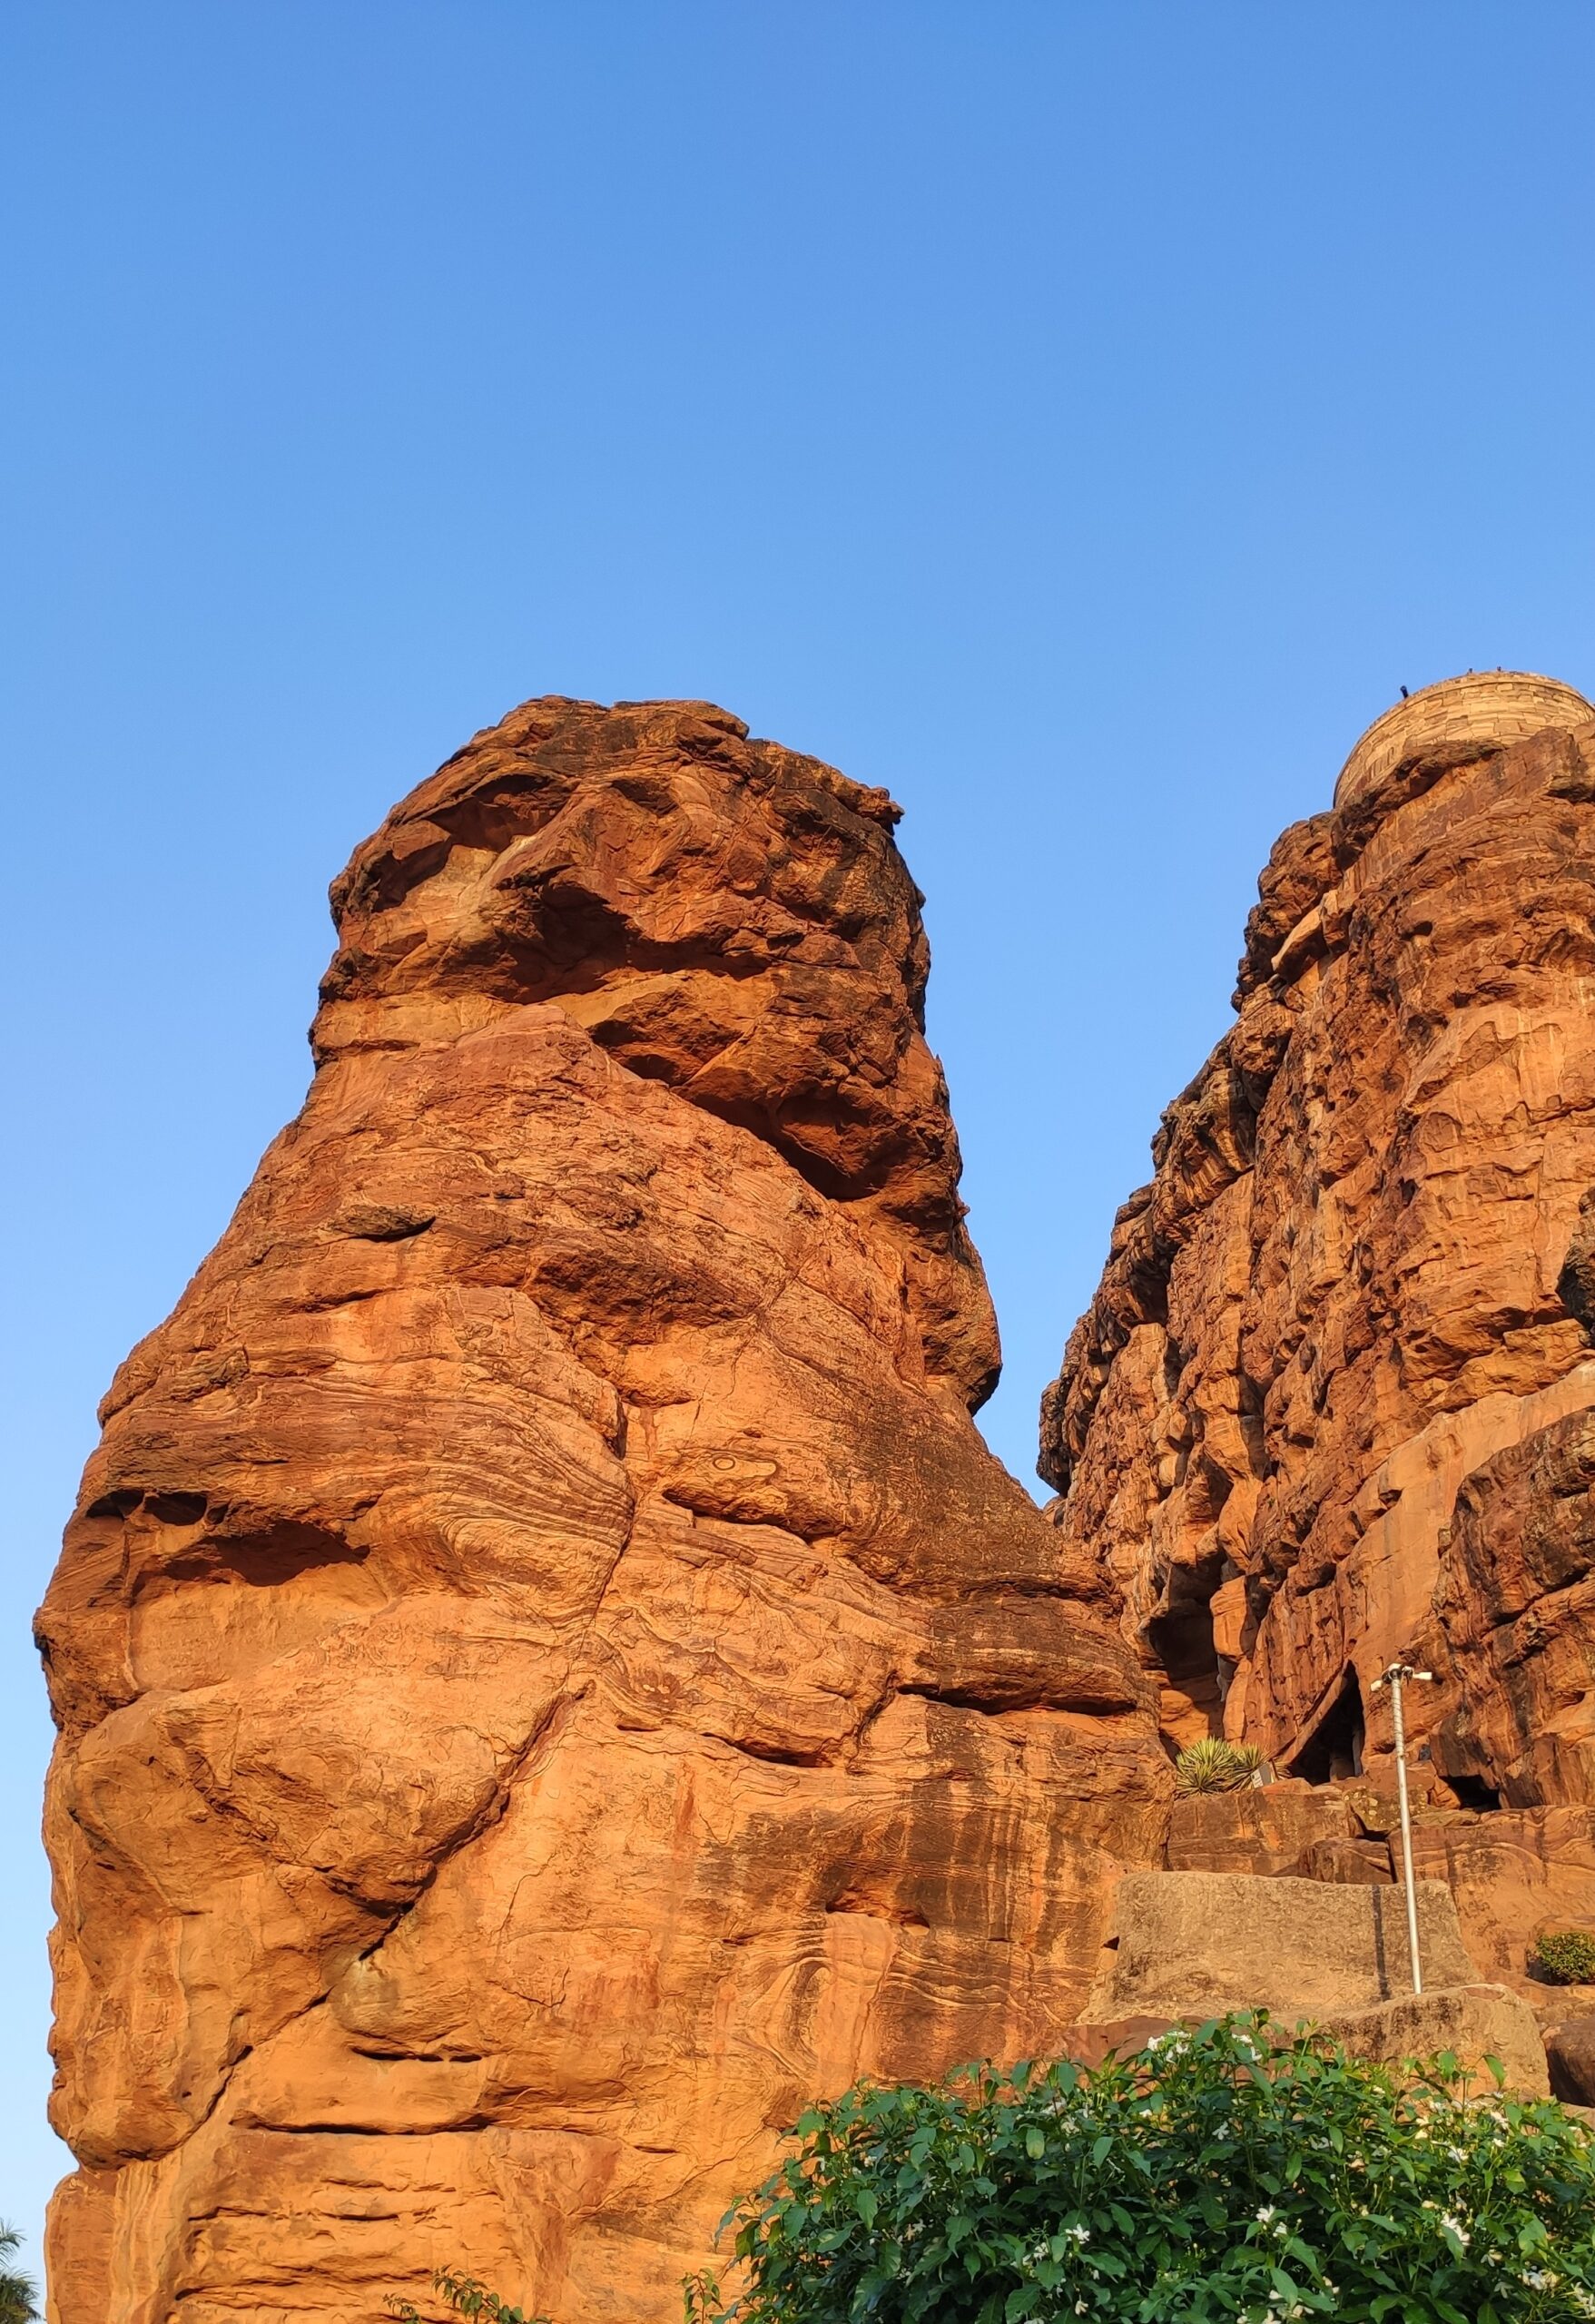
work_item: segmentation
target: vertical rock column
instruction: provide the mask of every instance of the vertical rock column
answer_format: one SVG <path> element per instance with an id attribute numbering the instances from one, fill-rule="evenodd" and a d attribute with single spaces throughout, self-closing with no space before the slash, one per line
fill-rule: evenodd
<path id="1" fill-rule="evenodd" d="M 888 800 L 697 704 L 598 706 L 533 702 L 478 738 L 392 814 L 333 888 L 340 940 L 316 1021 L 314 1084 L 173 1314 L 118 1374 L 40 1627 L 59 1730 L 47 1817 L 58 1897 L 55 2119 L 79 2161 L 52 2214 L 52 2301 L 62 2324 L 233 2324 L 241 2314 L 371 2324 L 437 2265 L 463 2262 L 566 2324 L 670 2318 L 728 2200 L 768 2169 L 780 2131 L 818 2091 L 1056 2046 L 1090 1982 L 1117 1872 L 1156 1856 L 1168 1781 L 1148 1682 L 1116 1628 L 1079 1600 L 1095 1579 L 984 1450 L 969 1418 L 998 1362 L 990 1307 L 957 1198 L 958 1150 L 921 1021 L 926 947 Z"/>

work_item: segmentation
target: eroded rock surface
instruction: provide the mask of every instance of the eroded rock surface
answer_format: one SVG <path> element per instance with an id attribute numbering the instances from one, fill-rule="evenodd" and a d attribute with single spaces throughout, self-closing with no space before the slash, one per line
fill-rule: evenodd
<path id="1" fill-rule="evenodd" d="M 1324 1884 L 1286 1876 L 1265 1880 L 1246 1874 L 1189 1871 L 1127 1874 L 1118 1889 L 1104 1971 L 1091 1999 L 1090 2016 L 1106 2019 L 1157 2013 L 1170 2017 L 1264 2007 L 1287 2023 L 1373 2006 L 1412 1991 L 1403 1898 L 1393 1889 Z M 1438 1986 L 1463 1985 L 1477 1979 L 1451 1896 L 1441 1884 L 1421 1883 L 1416 1898 L 1426 1979 Z"/>
<path id="2" fill-rule="evenodd" d="M 235 2324 L 240 2315 L 376 2324 L 386 2297 L 458 2260 L 569 2324 L 669 2319 L 727 2201 L 768 2168 L 778 2133 L 820 2090 L 1059 2047 L 1097 1967 L 1114 1876 L 1160 1854 L 1168 1784 L 1149 1681 L 1116 1627 L 1082 1603 L 1097 1577 L 985 1452 L 969 1418 L 997 1363 L 989 1301 L 962 1226 L 946 1093 L 920 1028 L 926 948 L 887 800 L 696 704 L 598 707 L 546 700 L 478 737 L 360 848 L 333 891 L 340 939 L 315 1028 L 315 1082 L 172 1315 L 122 1367 L 40 1626 L 61 1733 L 47 1810 L 59 1906 L 56 2121 L 81 2162 L 52 2219 L 53 2313 L 79 2324 Z"/>
<path id="3" fill-rule="evenodd" d="M 1072 1559 L 1096 1560 L 1102 1593 L 1159 1686 L 1169 1745 L 1214 1730 L 1258 1744 L 1277 1768 L 1319 1785 L 1363 1772 L 1391 1789 L 1389 1699 L 1373 1683 L 1397 1655 L 1437 1676 L 1408 1690 L 1424 1870 L 1453 1878 L 1474 1956 L 1521 1984 L 1531 1928 L 1554 1908 L 1593 1913 L 1590 1811 L 1595 1794 L 1595 1374 L 1590 1343 L 1595 1303 L 1595 709 L 1554 682 L 1498 672 L 1444 683 L 1402 704 L 1370 730 L 1342 773 L 1334 809 L 1286 832 L 1263 876 L 1240 969 L 1236 1022 L 1166 1116 L 1154 1147 L 1156 1177 L 1119 1212 L 1105 1276 L 1043 1409 L 1043 1469 L 1061 1495 L 1052 1512 Z"/>

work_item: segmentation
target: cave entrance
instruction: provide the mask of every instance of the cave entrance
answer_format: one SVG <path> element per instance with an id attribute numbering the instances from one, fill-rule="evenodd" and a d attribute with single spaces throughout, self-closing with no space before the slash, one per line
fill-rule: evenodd
<path id="1" fill-rule="evenodd" d="M 1340 1689 L 1310 1737 L 1288 1763 L 1291 1774 L 1315 1785 L 1362 1776 L 1365 1738 L 1365 1718 L 1361 1689 L 1354 1668 L 1348 1666 Z"/>
<path id="2" fill-rule="evenodd" d="M 1454 1775 L 1443 1771 L 1445 1781 L 1455 1794 L 1462 1807 L 1490 1813 L 1501 1807 L 1501 1793 L 1484 1778 L 1472 1775 Z"/>
<path id="3" fill-rule="evenodd" d="M 1224 1687 L 1215 1644 L 1214 1619 L 1209 1603 L 1191 1600 L 1152 1618 L 1146 1625 L 1145 1637 L 1164 1674 L 1168 1689 L 1206 1719 L 1210 1733 L 1221 1732 Z"/>

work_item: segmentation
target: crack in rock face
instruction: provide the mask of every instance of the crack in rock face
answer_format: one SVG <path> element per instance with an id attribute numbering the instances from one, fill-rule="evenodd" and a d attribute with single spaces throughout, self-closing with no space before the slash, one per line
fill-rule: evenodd
<path id="1" fill-rule="evenodd" d="M 931 2076 L 969 2057 L 1058 2052 L 1096 1974 L 1115 1879 L 1160 1859 L 1169 1786 L 1153 1679 L 1101 1602 L 1101 1575 L 986 1452 L 969 1416 L 996 1378 L 996 1329 L 958 1196 L 959 1149 L 921 1021 L 927 948 L 890 800 L 697 703 L 600 706 L 534 701 L 477 738 L 394 812 L 332 888 L 339 941 L 313 1032 L 314 1082 L 176 1309 L 118 1373 L 39 1627 L 60 1733 L 46 1811 L 58 1901 L 55 2121 L 80 2163 L 54 2205 L 49 2260 L 57 2313 L 102 2324 L 218 2324 L 243 2314 L 377 2324 L 387 2299 L 459 2260 L 565 2323 L 664 2324 L 731 2198 L 761 2177 L 802 2107 L 861 2076 Z"/>

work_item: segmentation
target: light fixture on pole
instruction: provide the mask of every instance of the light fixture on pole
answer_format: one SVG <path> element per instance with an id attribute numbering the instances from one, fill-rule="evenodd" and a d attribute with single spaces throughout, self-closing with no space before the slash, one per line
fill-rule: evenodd
<path id="1" fill-rule="evenodd" d="M 1392 1697 L 1403 1880 L 1413 1994 L 1423 1993 L 1406 1765 L 1403 1689 L 1406 1682 L 1433 1682 L 1433 1673 L 1414 1669 L 1399 1660 L 1393 1661 L 1373 1683 L 1374 1691 L 1388 1685 Z"/>

